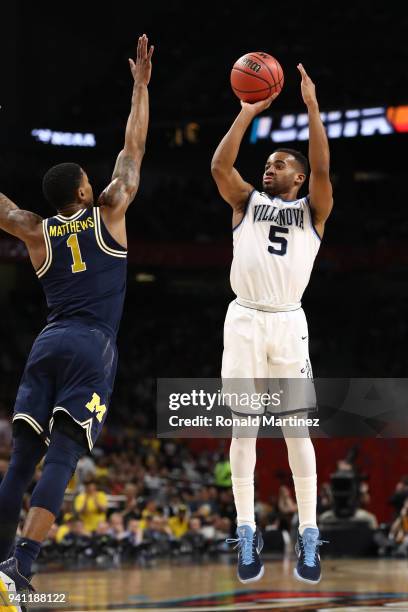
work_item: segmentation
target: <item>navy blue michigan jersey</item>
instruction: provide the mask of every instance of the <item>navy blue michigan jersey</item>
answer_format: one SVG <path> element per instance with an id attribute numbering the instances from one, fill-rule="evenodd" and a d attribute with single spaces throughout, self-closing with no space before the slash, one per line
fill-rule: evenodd
<path id="1" fill-rule="evenodd" d="M 44 288 L 49 311 L 48 323 L 70 319 L 80 319 L 116 335 L 122 313 L 126 287 L 126 250 L 115 242 L 106 229 L 100 214 L 100 208 L 94 208 L 82 210 L 69 218 L 58 215 L 43 221 L 43 229 L 46 243 L 47 255 L 44 265 L 36 272 Z"/>
<path id="2" fill-rule="evenodd" d="M 103 222 L 99 208 L 82 209 L 70 217 L 59 215 L 43 220 L 43 230 L 46 247 L 46 260 L 36 272 L 45 292 L 49 312 L 46 327 L 35 340 L 28 359 L 19 388 L 14 409 L 13 423 L 23 422 L 31 426 L 48 444 L 54 421 L 61 416 L 68 417 L 84 430 L 88 446 L 92 448 L 105 421 L 115 378 L 117 363 L 116 337 L 122 313 L 126 287 L 127 253 L 110 235 Z"/>

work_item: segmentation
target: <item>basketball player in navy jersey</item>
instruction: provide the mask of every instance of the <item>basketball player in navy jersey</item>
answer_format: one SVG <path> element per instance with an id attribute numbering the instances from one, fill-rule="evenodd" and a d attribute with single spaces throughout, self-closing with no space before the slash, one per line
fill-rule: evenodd
<path id="1" fill-rule="evenodd" d="M 49 311 L 46 327 L 35 340 L 26 365 L 16 399 L 13 418 L 13 449 L 9 467 L 0 488 L 0 591 L 30 589 L 31 567 L 39 553 L 41 545 L 60 510 L 65 490 L 80 457 L 94 445 L 105 420 L 113 387 L 117 362 L 116 337 L 122 313 L 126 287 L 127 245 L 125 214 L 137 192 L 148 127 L 149 111 L 148 86 L 151 74 L 153 46 L 148 49 L 148 39 L 144 34 L 138 41 L 136 61 L 129 59 L 130 69 L 134 80 L 131 110 L 127 123 L 124 146 L 117 159 L 111 182 L 98 199 L 99 206 L 94 206 L 92 187 L 84 170 L 77 164 L 67 163 L 54 166 L 43 177 L 43 191 L 46 198 L 57 210 L 56 216 L 44 220 L 34 213 L 20 209 L 4 195 L 0 193 L 0 228 L 24 241 L 34 268 L 44 290 Z M 45 455 L 43 472 L 32 494 L 30 507 L 20 539 L 13 554 L 13 547 L 24 494 L 33 477 L 36 466 Z"/>
<path id="2" fill-rule="evenodd" d="M 307 323 L 301 304 L 302 295 L 308 283 L 325 225 L 333 204 L 329 168 L 329 149 L 327 137 L 321 119 L 314 85 L 300 63 L 302 97 L 307 107 L 309 120 L 309 159 L 311 171 L 308 197 L 299 198 L 298 193 L 308 174 L 308 161 L 299 151 L 279 147 L 267 158 L 263 175 L 263 191 L 259 192 L 243 179 L 234 166 L 242 139 L 253 118 L 268 107 L 276 96 L 254 104 L 242 103 L 241 112 L 216 150 L 212 162 L 212 173 L 221 195 L 233 208 L 234 254 L 231 270 L 231 286 L 237 297 L 229 306 L 224 329 L 224 350 L 222 368 L 224 387 L 232 381 L 244 380 L 246 384 L 262 380 L 307 378 L 312 376 L 309 356 Z M 299 517 L 297 549 L 298 559 L 294 574 L 298 580 L 316 584 L 322 578 L 318 548 L 321 543 L 316 522 L 316 463 L 314 449 L 307 430 L 299 438 L 288 428 L 284 433 L 296 494 Z M 233 491 L 237 514 L 237 538 L 232 541 L 238 544 L 238 577 L 243 582 L 259 581 L 265 569 L 260 558 L 262 536 L 255 523 L 254 506 L 254 471 L 256 459 L 256 437 L 241 437 L 232 438 L 230 451 Z M 291 404 L 284 408 L 284 414 L 304 412 L 309 406 L 301 394 L 298 399 L 291 395 Z"/>

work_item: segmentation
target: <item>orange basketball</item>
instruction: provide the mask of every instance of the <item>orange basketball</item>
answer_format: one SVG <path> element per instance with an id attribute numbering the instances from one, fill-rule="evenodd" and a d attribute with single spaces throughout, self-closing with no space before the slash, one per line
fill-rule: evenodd
<path id="1" fill-rule="evenodd" d="M 230 78 L 232 88 L 237 97 L 243 101 L 253 103 L 270 97 L 273 93 L 281 91 L 284 81 L 284 77 L 282 68 L 277 60 L 272 56 L 263 52 L 252 52 L 246 54 L 238 59 L 233 66 Z"/>

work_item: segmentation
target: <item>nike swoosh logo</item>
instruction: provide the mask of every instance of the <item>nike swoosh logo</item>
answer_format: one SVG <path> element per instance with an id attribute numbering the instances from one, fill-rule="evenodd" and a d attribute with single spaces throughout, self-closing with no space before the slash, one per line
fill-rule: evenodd
<path id="1" fill-rule="evenodd" d="M 308 336 L 306 335 L 307 336 L 302 336 L 302 340 L 306 339 Z"/>

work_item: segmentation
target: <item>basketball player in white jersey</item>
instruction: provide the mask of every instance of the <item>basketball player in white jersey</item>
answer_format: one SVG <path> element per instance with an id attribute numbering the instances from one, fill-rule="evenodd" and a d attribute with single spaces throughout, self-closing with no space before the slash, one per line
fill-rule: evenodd
<path id="1" fill-rule="evenodd" d="M 329 148 L 326 133 L 321 120 L 314 84 L 300 63 L 302 97 L 307 107 L 309 122 L 309 161 L 310 165 L 309 196 L 298 199 L 298 193 L 308 175 L 308 161 L 302 154 L 291 149 L 277 148 L 266 161 L 263 177 L 263 191 L 259 192 L 242 178 L 234 166 L 244 134 L 255 116 L 269 107 L 277 94 L 266 100 L 252 104 L 241 102 L 242 109 L 213 156 L 212 173 L 221 195 L 233 208 L 234 255 L 231 271 L 231 286 L 237 297 L 229 306 L 224 329 L 223 379 L 252 379 L 303 378 L 312 376 L 308 350 L 308 332 L 306 319 L 301 306 L 301 298 L 307 285 L 333 203 L 329 169 Z M 299 519 L 299 529 L 296 549 L 298 560 L 293 574 L 300 580 L 315 584 L 320 581 L 321 572 L 318 548 L 321 542 L 316 522 L 317 485 L 315 452 L 307 430 L 304 437 L 292 437 L 284 432 L 297 500 Z M 261 535 L 255 524 L 254 505 L 254 473 L 256 458 L 256 437 L 232 437 L 230 452 L 233 489 L 237 519 L 238 570 L 238 576 L 242 583 L 261 579 L 265 569 L 259 555 L 263 544 Z M 299 412 L 300 406 L 292 406 L 293 412 Z"/>

